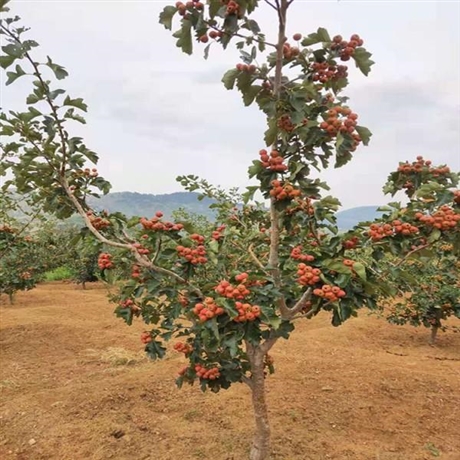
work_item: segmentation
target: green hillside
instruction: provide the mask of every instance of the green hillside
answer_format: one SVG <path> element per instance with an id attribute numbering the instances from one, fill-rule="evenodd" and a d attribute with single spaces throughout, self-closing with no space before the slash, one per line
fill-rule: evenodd
<path id="1" fill-rule="evenodd" d="M 205 198 L 199 202 L 198 198 L 199 194 L 191 192 L 179 192 L 168 194 L 155 195 L 132 192 L 117 192 L 110 193 L 98 199 L 92 198 L 88 200 L 90 205 L 96 210 L 106 210 L 110 212 L 120 212 L 128 216 L 151 217 L 158 211 L 162 211 L 167 219 L 171 218 L 173 211 L 181 208 L 191 213 L 205 216 L 212 221 L 214 217 L 214 211 L 208 207 L 213 202 L 210 198 Z M 337 213 L 338 225 L 341 230 L 347 230 L 351 228 L 359 222 L 370 221 L 374 220 L 380 214 L 377 210 L 378 206 L 362 206 L 341 211 Z M 79 216 L 74 215 L 63 224 L 74 224 L 78 225 L 82 224 L 82 220 Z"/>
<path id="2" fill-rule="evenodd" d="M 132 192 L 116 192 L 107 194 L 99 199 L 89 199 L 89 204 L 97 210 L 105 209 L 111 212 L 117 211 L 129 216 L 152 217 L 158 211 L 162 211 L 166 218 L 170 218 L 173 211 L 182 208 L 187 211 L 197 214 L 204 215 L 210 219 L 213 219 L 214 215 L 213 211 L 208 207 L 213 202 L 210 198 L 205 198 L 199 202 L 198 198 L 199 194 L 191 192 L 179 192 L 168 194 L 157 195 Z"/>

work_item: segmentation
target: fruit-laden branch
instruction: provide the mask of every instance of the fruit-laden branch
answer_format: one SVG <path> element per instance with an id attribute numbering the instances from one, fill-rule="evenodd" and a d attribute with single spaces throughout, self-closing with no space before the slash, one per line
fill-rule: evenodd
<path id="1" fill-rule="evenodd" d="M 28 52 L 24 52 L 24 56 L 34 69 L 33 75 L 36 77 L 45 97 L 45 101 L 50 108 L 52 117 L 56 122 L 60 143 L 62 158 L 58 166 L 52 164 L 46 154 L 37 144 L 34 140 L 26 136 L 27 140 L 43 157 L 50 167 L 57 175 L 57 180 L 70 200 L 76 210 L 84 220 L 86 226 L 98 241 L 109 246 L 128 250 L 132 252 L 135 258 L 140 265 L 155 272 L 169 277 L 182 284 L 188 285 L 192 291 L 202 297 L 202 293 L 199 289 L 192 285 L 184 278 L 170 270 L 161 267 L 156 265 L 145 256 L 139 253 L 134 244 L 115 241 L 108 239 L 95 228 L 82 205 L 73 192 L 66 177 L 66 170 L 68 154 L 66 132 L 58 115 L 56 107 L 50 95 L 50 91 L 40 72 L 39 65 L 32 58 Z M 22 44 L 21 39 L 1 24 L 1 30 L 21 46 Z M 126 233 L 124 233 L 125 238 L 129 241 Z"/>

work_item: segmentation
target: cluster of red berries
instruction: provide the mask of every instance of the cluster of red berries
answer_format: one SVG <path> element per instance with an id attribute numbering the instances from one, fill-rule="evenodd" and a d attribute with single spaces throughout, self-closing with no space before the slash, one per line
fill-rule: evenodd
<path id="1" fill-rule="evenodd" d="M 137 265 L 133 265 L 131 270 L 132 272 L 131 274 L 132 278 L 139 278 L 140 276 L 140 267 Z"/>
<path id="2" fill-rule="evenodd" d="M 364 42 L 357 34 L 353 34 L 348 41 L 343 40 L 342 36 L 338 35 L 333 38 L 333 42 L 331 45 L 331 50 L 338 51 L 341 61 L 348 61 L 355 52 L 355 50 L 358 46 L 362 46 Z"/>
<path id="3" fill-rule="evenodd" d="M 93 211 L 87 211 L 86 214 L 88 217 L 90 221 L 92 226 L 97 230 L 101 230 L 106 228 L 110 226 L 111 225 L 109 220 L 98 216 L 95 216 Z"/>
<path id="4" fill-rule="evenodd" d="M 189 262 L 194 265 L 203 264 L 207 263 L 206 252 L 206 248 L 202 245 L 197 245 L 195 249 L 180 245 L 175 248 L 179 256 L 185 258 Z"/>
<path id="5" fill-rule="evenodd" d="M 420 213 L 415 213 L 415 218 L 428 226 L 436 228 L 440 230 L 448 230 L 453 228 L 457 226 L 460 221 L 460 213 L 456 213 L 453 208 L 447 205 L 443 205 L 435 212 L 431 215 L 427 215 Z"/>
<path id="6" fill-rule="evenodd" d="M 17 232 L 17 230 L 13 228 L 8 225 L 2 224 L 4 225 L 0 225 L 0 232 L 10 233 L 12 234 Z"/>
<path id="7" fill-rule="evenodd" d="M 399 220 L 395 220 L 390 224 L 371 224 L 370 227 L 369 235 L 372 241 L 378 241 L 388 236 L 392 236 L 397 234 L 401 234 L 405 236 L 418 233 L 419 231 L 418 227 L 414 226 L 409 223 L 404 223 Z"/>
<path id="8" fill-rule="evenodd" d="M 195 370 L 196 374 L 199 378 L 204 379 L 214 380 L 220 377 L 219 367 L 213 367 L 209 369 L 207 369 L 198 363 L 196 366 L 195 364 Z"/>
<path id="9" fill-rule="evenodd" d="M 262 82 L 262 86 L 263 90 L 270 91 L 272 89 L 272 85 L 270 81 L 268 80 L 266 80 Z"/>
<path id="10" fill-rule="evenodd" d="M 249 64 L 251 65 L 240 63 L 239 62 L 236 66 L 237 70 L 242 72 L 246 72 L 250 74 L 254 74 L 256 72 L 257 68 L 254 64 Z"/>
<path id="11" fill-rule="evenodd" d="M 301 211 L 311 216 L 314 215 L 314 208 L 312 204 L 313 202 L 311 198 L 305 197 L 307 198 L 301 199 L 299 198 L 294 201 L 290 207 L 286 209 L 286 213 L 290 215 Z"/>
<path id="12" fill-rule="evenodd" d="M 334 302 L 346 296 L 346 292 L 339 287 L 326 284 L 327 285 L 323 285 L 321 289 L 313 289 L 313 295 L 323 298 L 331 302 Z"/>
<path id="13" fill-rule="evenodd" d="M 139 254 L 144 255 L 148 255 L 150 252 L 150 250 L 144 247 L 142 244 L 138 243 L 133 243 L 132 246 Z"/>
<path id="14" fill-rule="evenodd" d="M 262 166 L 272 171 L 280 172 L 284 172 L 288 169 L 287 165 L 283 163 L 284 159 L 283 158 L 278 151 L 274 149 L 268 154 L 267 150 L 263 149 L 259 151 L 260 159 Z"/>
<path id="15" fill-rule="evenodd" d="M 320 63 L 315 61 L 312 65 L 312 71 L 313 69 L 312 77 L 313 81 L 318 81 L 322 83 L 325 83 L 329 81 L 336 81 L 342 78 L 346 78 L 348 76 L 347 67 L 342 65 L 337 66 L 333 63 L 329 63 L 325 61 Z"/>
<path id="16" fill-rule="evenodd" d="M 101 270 L 108 269 L 110 269 L 114 267 L 114 265 L 112 261 L 112 255 L 108 253 L 101 253 L 98 258 L 98 265 Z"/>
<path id="17" fill-rule="evenodd" d="M 98 176 L 98 172 L 96 168 L 91 168 L 93 169 L 87 168 L 83 169 L 81 169 L 76 171 L 75 174 L 78 176 L 92 177 L 96 177 Z"/>
<path id="18" fill-rule="evenodd" d="M 149 332 L 146 331 L 141 334 L 141 342 L 145 344 L 152 342 L 152 338 L 150 332 Z"/>
<path id="19" fill-rule="evenodd" d="M 287 133 L 291 133 L 295 128 L 295 126 L 289 114 L 284 114 L 278 119 L 277 124 L 278 128 L 287 132 Z"/>
<path id="20" fill-rule="evenodd" d="M 240 16 L 239 7 L 238 3 L 236 1 L 232 0 L 221 0 L 221 2 L 222 4 L 227 6 L 226 11 L 226 15 L 229 16 L 236 14 L 238 15 L 238 18 Z"/>
<path id="21" fill-rule="evenodd" d="M 195 242 L 196 246 L 194 249 L 180 245 L 176 247 L 176 252 L 177 250 L 179 256 L 184 257 L 186 260 L 194 265 L 200 264 L 204 264 L 207 262 L 205 245 L 203 245 L 205 238 L 201 235 L 197 234 L 193 234 L 189 237 Z"/>
<path id="22" fill-rule="evenodd" d="M 173 349 L 178 352 L 183 353 L 186 355 L 192 352 L 193 349 L 191 345 L 186 343 L 180 342 L 179 342 L 174 345 Z"/>
<path id="23" fill-rule="evenodd" d="M 460 206 L 460 190 L 455 190 L 454 192 L 453 190 L 454 197 L 453 201 L 457 204 L 459 204 Z"/>
<path id="24" fill-rule="evenodd" d="M 294 259 L 294 260 L 298 260 L 302 262 L 312 262 L 315 260 L 315 256 L 302 254 L 302 250 L 301 246 L 295 246 L 291 251 L 290 257 Z"/>
<path id="25" fill-rule="evenodd" d="M 319 124 L 320 128 L 326 131 L 330 136 L 336 136 L 339 132 L 351 134 L 355 142 L 355 148 L 361 141 L 360 136 L 355 131 L 358 115 L 354 113 L 347 107 L 342 107 L 338 106 L 332 108 L 327 111 L 327 119 Z"/>
<path id="26" fill-rule="evenodd" d="M 359 242 L 359 238 L 357 236 L 353 236 L 353 237 L 349 239 L 344 241 L 342 244 L 345 250 L 346 249 L 352 249 L 356 248 Z"/>
<path id="27" fill-rule="evenodd" d="M 406 174 L 425 172 L 431 173 L 435 177 L 437 177 L 445 175 L 450 174 L 450 168 L 447 166 L 436 168 L 431 168 L 432 160 L 426 160 L 421 156 L 417 156 L 416 161 L 409 163 L 410 162 L 401 163 L 396 171 Z"/>
<path id="28" fill-rule="evenodd" d="M 216 286 L 215 291 L 220 295 L 224 297 L 234 299 L 241 300 L 250 294 L 250 292 L 246 285 L 242 282 L 236 286 L 232 284 L 225 280 L 223 280 Z"/>
<path id="29" fill-rule="evenodd" d="M 212 232 L 211 238 L 217 241 L 221 238 L 223 237 L 223 231 L 224 231 L 226 227 L 225 225 L 218 226 L 216 230 Z"/>
<path id="30" fill-rule="evenodd" d="M 209 297 L 206 297 L 203 303 L 197 303 L 192 311 L 199 317 L 200 321 L 204 322 L 217 316 L 224 314 L 224 309 L 216 304 L 213 298 Z"/>
<path id="31" fill-rule="evenodd" d="M 252 305 L 248 303 L 243 303 L 238 301 L 234 303 L 239 315 L 232 321 L 238 322 L 253 321 L 259 317 L 261 312 L 260 307 L 256 305 Z"/>
<path id="32" fill-rule="evenodd" d="M 204 5 L 202 2 L 195 0 L 191 1 L 187 1 L 184 5 L 184 3 L 180 1 L 176 2 L 175 6 L 178 9 L 179 15 L 184 16 L 186 15 L 187 10 L 192 10 L 196 8 L 196 9 L 200 11 L 204 9 Z"/>
<path id="33" fill-rule="evenodd" d="M 120 306 L 123 308 L 132 307 L 130 306 L 134 305 L 134 301 L 133 300 L 128 298 L 128 299 L 125 300 L 120 302 Z"/>
<path id="34" fill-rule="evenodd" d="M 179 292 L 178 299 L 180 304 L 184 307 L 188 306 L 189 305 L 189 301 L 187 297 L 184 294 L 180 293 Z"/>
<path id="35" fill-rule="evenodd" d="M 305 286 L 306 285 L 312 286 L 320 281 L 321 270 L 317 268 L 312 267 L 301 262 L 298 266 L 297 275 L 299 276 L 298 283 Z"/>
<path id="36" fill-rule="evenodd" d="M 223 36 L 223 32 L 219 30 L 211 30 L 209 33 L 209 37 L 212 39 L 216 39 L 221 37 Z"/>
<path id="37" fill-rule="evenodd" d="M 283 54 L 284 58 L 288 60 L 292 59 L 296 57 L 300 54 L 300 51 L 298 47 L 292 47 L 289 43 L 285 43 L 283 46 Z"/>
<path id="38" fill-rule="evenodd" d="M 274 180 L 271 182 L 272 188 L 270 191 L 270 196 L 274 198 L 275 200 L 280 201 L 288 199 L 293 199 L 301 195 L 301 190 L 294 188 L 291 184 L 287 183 L 283 183 L 279 180 Z"/>
<path id="39" fill-rule="evenodd" d="M 161 218 L 163 217 L 163 213 L 159 210 L 151 219 L 141 218 L 139 222 L 145 230 L 166 231 L 179 231 L 183 229 L 183 224 L 175 224 L 171 222 L 161 222 Z"/>

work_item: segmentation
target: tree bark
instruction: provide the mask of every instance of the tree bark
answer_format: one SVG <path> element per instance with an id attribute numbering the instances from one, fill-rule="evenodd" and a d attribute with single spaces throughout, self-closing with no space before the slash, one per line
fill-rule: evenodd
<path id="1" fill-rule="evenodd" d="M 264 358 L 264 354 L 262 350 L 257 347 L 250 356 L 251 370 L 251 381 L 252 401 L 254 413 L 256 429 L 252 447 L 250 453 L 250 460 L 269 460 L 270 456 L 270 428 L 265 393 Z"/>
<path id="2" fill-rule="evenodd" d="M 9 300 L 10 305 L 13 305 L 14 303 L 14 293 L 10 293 L 8 294 Z"/>
<path id="3" fill-rule="evenodd" d="M 436 340 L 437 334 L 439 327 L 438 325 L 432 325 L 431 329 L 430 344 L 433 345 L 434 345 Z"/>

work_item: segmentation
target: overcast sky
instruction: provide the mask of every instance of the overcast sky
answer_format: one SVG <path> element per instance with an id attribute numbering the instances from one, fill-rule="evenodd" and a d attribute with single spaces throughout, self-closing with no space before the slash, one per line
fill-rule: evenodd
<path id="1" fill-rule="evenodd" d="M 245 108 L 238 92 L 225 90 L 220 80 L 224 72 L 238 63 L 238 53 L 232 49 L 224 53 L 216 45 L 206 62 L 202 56 L 202 46 L 195 45 L 197 51 L 191 58 L 175 47 L 175 40 L 158 22 L 158 14 L 164 6 L 175 2 L 141 1 L 77 1 L 13 0 L 9 6 L 31 29 L 29 36 L 40 43 L 42 51 L 67 68 L 71 76 L 60 84 L 74 97 L 83 97 L 89 106 L 88 124 L 77 131 L 100 156 L 99 171 L 113 184 L 113 191 L 135 191 L 143 193 L 167 193 L 182 190 L 174 178 L 181 174 L 196 174 L 222 187 L 247 186 L 247 168 L 263 146 L 264 117 L 255 107 Z M 349 104 L 360 115 L 360 123 L 370 128 L 374 135 L 369 146 L 358 149 L 353 161 L 341 169 L 327 171 L 326 178 L 345 208 L 386 203 L 381 188 L 388 174 L 400 161 L 411 160 L 420 154 L 438 163 L 445 163 L 460 171 L 460 3 L 456 1 L 444 2 L 406 1 L 309 1 L 295 0 L 288 19 L 288 37 L 297 32 L 308 34 L 322 25 L 333 35 L 340 34 L 347 38 L 354 32 L 362 36 L 376 63 L 368 78 L 350 71 Z M 3 109 L 21 109 L 28 89 L 27 82 L 18 82 L 6 88 L 1 85 Z M 269 26 L 276 13 L 264 4 L 254 17 L 263 26 Z"/>

